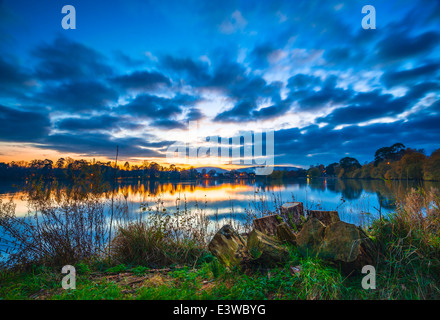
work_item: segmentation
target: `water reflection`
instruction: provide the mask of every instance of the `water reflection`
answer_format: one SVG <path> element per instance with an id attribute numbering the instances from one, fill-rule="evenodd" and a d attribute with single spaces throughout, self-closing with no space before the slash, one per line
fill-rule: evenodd
<path id="1" fill-rule="evenodd" d="M 229 181 L 207 180 L 200 181 L 170 182 L 153 181 L 149 182 L 133 181 L 119 181 L 116 187 L 117 194 L 127 200 L 131 213 L 136 214 L 140 213 L 140 203 L 146 203 L 153 206 L 159 200 L 163 202 L 163 206 L 170 209 L 185 205 L 190 209 L 203 207 L 206 213 L 220 219 L 230 217 L 232 212 L 241 214 L 255 207 L 258 202 L 266 201 L 268 207 L 274 209 L 274 204 L 277 200 L 285 202 L 294 200 L 304 202 L 306 209 L 338 210 L 343 220 L 358 224 L 367 223 L 378 216 L 380 210 L 384 214 L 394 209 L 395 197 L 405 194 L 408 189 L 421 187 L 428 188 L 435 187 L 440 189 L 440 182 L 423 182 L 401 181 L 387 182 L 379 180 L 350 180 L 328 179 L 299 179 L 290 181 L 241 180 Z M 25 200 L 20 198 L 24 195 L 22 185 L 15 186 L 4 182 L 0 184 L 0 194 L 2 198 L 12 197 L 17 206 L 16 212 L 19 216 L 27 213 L 27 208 Z M 108 188 L 102 192 L 102 197 L 109 199 L 112 191 Z M 66 185 L 59 188 L 68 189 L 72 186 Z"/>

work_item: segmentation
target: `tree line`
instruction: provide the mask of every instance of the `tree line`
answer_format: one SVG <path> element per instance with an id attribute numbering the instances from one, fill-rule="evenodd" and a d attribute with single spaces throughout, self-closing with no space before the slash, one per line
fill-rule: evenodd
<path id="1" fill-rule="evenodd" d="M 339 162 L 330 164 L 326 166 L 321 164 L 309 167 L 308 174 L 309 177 L 318 177 L 322 176 L 343 178 L 362 179 L 377 179 L 400 180 L 425 180 L 440 181 L 440 148 L 434 151 L 428 157 L 423 149 L 417 149 L 407 148 L 401 143 L 396 143 L 389 147 L 381 147 L 375 153 L 373 161 L 361 165 L 358 160 L 352 157 L 344 157 Z"/>
<path id="2" fill-rule="evenodd" d="M 188 169 L 178 167 L 173 164 L 164 167 L 156 162 L 144 161 L 140 164 L 131 165 L 127 161 L 123 165 L 110 161 L 106 162 L 98 161 L 76 160 L 68 157 L 59 159 L 55 162 L 48 159 L 27 161 L 13 161 L 9 163 L 0 163 L 0 179 L 9 179 L 13 180 L 26 179 L 32 177 L 41 177 L 48 179 L 68 180 L 73 182 L 88 179 L 98 183 L 102 180 L 109 181 L 115 178 L 127 178 L 153 180 L 185 180 L 208 179 L 239 179 L 256 178 L 255 174 L 233 170 L 226 172 L 217 172 L 213 169 L 208 171 L 204 169 L 199 171 L 192 167 Z M 331 177 L 355 179 L 421 180 L 440 181 L 440 149 L 435 150 L 430 156 L 425 155 L 424 150 L 407 148 L 402 143 L 396 143 L 389 147 L 381 147 L 375 153 L 373 161 L 361 165 L 357 159 L 352 157 L 344 157 L 338 162 L 332 163 L 327 166 L 323 164 L 311 165 L 309 169 L 296 168 L 291 170 L 275 170 L 268 176 L 263 177 L 269 179 L 285 179 L 307 177 L 311 178 L 324 177 Z"/>
<path id="3" fill-rule="evenodd" d="M 45 180 L 65 180 L 73 182 L 80 181 L 89 180 L 93 183 L 100 183 L 104 181 L 111 181 L 116 178 L 129 179 L 162 180 L 185 180 L 208 179 L 237 179 L 254 178 L 256 174 L 232 170 L 228 172 L 218 172 L 214 169 L 210 170 L 203 169 L 199 171 L 192 167 L 188 169 L 178 167 L 173 164 L 167 166 L 163 166 L 155 162 L 144 161 L 140 164 L 131 165 L 127 162 L 121 164 L 111 161 L 106 162 L 98 161 L 77 160 L 70 158 L 60 158 L 55 162 L 50 159 L 12 162 L 8 163 L 0 163 L 0 179 L 18 180 L 32 178 L 42 178 Z"/>

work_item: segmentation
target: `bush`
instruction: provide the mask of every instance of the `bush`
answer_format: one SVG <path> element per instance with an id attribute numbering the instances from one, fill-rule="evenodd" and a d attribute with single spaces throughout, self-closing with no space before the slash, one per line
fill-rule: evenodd
<path id="1" fill-rule="evenodd" d="M 197 262 L 201 255 L 205 254 L 204 244 L 197 242 L 193 239 L 175 236 L 163 226 L 156 224 L 143 221 L 135 221 L 123 227 L 120 227 L 115 237 L 112 242 L 112 258 L 119 262 L 135 265 L 141 265 L 155 268 L 174 265 L 172 264 L 193 264 Z"/>
<path id="2" fill-rule="evenodd" d="M 15 216 L 15 204 L 11 201 L 5 202 L 0 199 L 0 232 L 8 243 L 8 248 L 4 253 L 6 257 L 6 266 L 13 267 L 28 267 L 34 264 L 50 266 L 60 266 L 72 264 L 99 256 L 103 252 L 108 231 L 104 213 L 104 204 L 99 197 L 92 193 L 80 196 L 74 192 L 70 193 L 65 192 L 53 195 L 47 193 L 43 189 L 35 188 L 34 192 L 28 195 L 28 203 L 31 209 L 30 213 L 24 217 Z"/>

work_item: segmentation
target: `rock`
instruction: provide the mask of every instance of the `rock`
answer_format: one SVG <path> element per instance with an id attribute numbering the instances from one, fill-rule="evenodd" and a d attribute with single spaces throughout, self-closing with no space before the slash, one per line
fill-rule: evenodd
<path id="1" fill-rule="evenodd" d="M 209 251 L 215 256 L 217 257 L 219 261 L 227 267 L 239 266 L 248 256 L 246 249 L 246 243 L 243 237 L 238 234 L 230 225 L 225 225 L 216 233 L 211 241 L 208 246 Z"/>
<path id="2" fill-rule="evenodd" d="M 267 235 L 255 229 L 249 234 L 247 244 L 247 248 L 250 255 L 254 263 L 263 264 L 268 266 L 277 264 L 277 263 L 289 260 L 289 254 L 286 248 L 282 246 L 282 243 L 273 237 Z"/>
<path id="3" fill-rule="evenodd" d="M 276 235 L 277 226 L 282 223 L 283 223 L 283 219 L 279 215 L 275 214 L 277 215 L 271 215 L 256 219 L 253 222 L 253 228 L 265 234 L 270 236 L 275 237 Z"/>
<path id="4" fill-rule="evenodd" d="M 377 251 L 374 244 L 368 236 L 358 226 L 341 221 L 337 221 L 327 226 L 325 226 L 322 222 L 315 218 L 310 218 L 305 224 L 303 228 L 297 237 L 297 246 L 300 252 L 304 255 L 315 255 L 320 258 L 336 263 L 340 266 L 343 273 L 348 274 L 354 272 L 359 272 L 364 265 L 376 265 Z"/>
<path id="5" fill-rule="evenodd" d="M 308 218 L 315 218 L 319 220 L 325 225 L 327 226 L 335 222 L 340 221 L 339 215 L 337 211 L 330 211 L 312 210 L 308 210 Z"/>
<path id="6" fill-rule="evenodd" d="M 295 245 L 296 243 L 296 236 L 290 227 L 287 223 L 283 222 L 277 226 L 276 232 L 277 238 L 281 241 L 287 242 L 292 244 Z"/>
<path id="7" fill-rule="evenodd" d="M 284 203 L 281 207 L 281 215 L 288 224 L 296 231 L 300 229 L 303 223 L 304 218 L 304 214 L 303 203 L 301 202 L 287 202 L 289 203 Z"/>

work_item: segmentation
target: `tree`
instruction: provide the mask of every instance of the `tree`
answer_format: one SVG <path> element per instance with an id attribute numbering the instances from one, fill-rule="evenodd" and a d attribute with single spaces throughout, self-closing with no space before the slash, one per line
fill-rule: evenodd
<path id="1" fill-rule="evenodd" d="M 143 164 L 139 167 L 143 170 L 147 170 L 149 167 L 149 162 L 146 160 L 145 160 L 141 163 Z"/>
<path id="2" fill-rule="evenodd" d="M 308 175 L 310 178 L 314 178 L 319 177 L 321 176 L 321 172 L 319 168 L 315 167 L 313 167 L 308 170 Z"/>
<path id="3" fill-rule="evenodd" d="M 358 160 L 354 158 L 350 157 L 345 157 L 340 160 L 339 164 L 342 169 L 344 169 L 345 172 L 353 170 L 359 168 L 361 168 L 361 166 Z"/>
<path id="4" fill-rule="evenodd" d="M 336 170 L 339 166 L 339 163 L 333 163 L 329 165 L 325 168 L 326 174 L 328 176 L 337 176 Z"/>
<path id="5" fill-rule="evenodd" d="M 425 181 L 426 180 L 435 180 L 439 181 L 440 179 L 440 149 L 436 149 L 431 155 L 425 162 L 423 166 L 423 171 Z"/>
<path id="6" fill-rule="evenodd" d="M 406 177 L 408 179 L 412 179 L 419 180 L 423 179 L 423 166 L 426 159 L 425 155 L 412 149 L 408 148 L 405 152 L 405 154 L 400 161 L 404 170 L 403 173 L 403 177 Z"/>
<path id="7" fill-rule="evenodd" d="M 193 180 L 197 178 L 197 175 L 198 177 L 197 171 L 194 167 L 190 167 L 189 171 L 189 175 L 190 179 L 194 179 Z"/>
<path id="8" fill-rule="evenodd" d="M 162 168 L 158 163 L 154 162 L 153 162 L 149 164 L 149 168 L 148 169 L 150 174 L 150 178 L 151 178 L 155 179 L 160 177 L 160 172 Z"/>
<path id="9" fill-rule="evenodd" d="M 374 166 L 374 164 L 372 163 L 368 163 L 362 166 L 360 178 L 364 179 L 367 178 L 371 178 L 371 173 Z"/>
<path id="10" fill-rule="evenodd" d="M 376 167 L 380 162 L 386 161 L 385 162 L 393 161 L 397 161 L 400 160 L 403 155 L 405 151 L 405 146 L 401 143 L 396 143 L 389 147 L 383 147 L 378 149 L 375 153 L 375 161 L 374 163 Z"/>
<path id="11" fill-rule="evenodd" d="M 64 167 L 66 160 L 63 158 L 59 158 L 56 163 L 56 168 L 61 169 Z"/>

